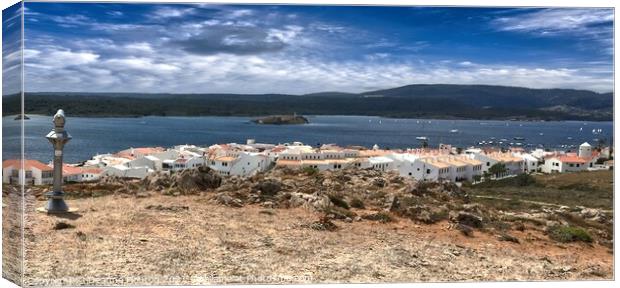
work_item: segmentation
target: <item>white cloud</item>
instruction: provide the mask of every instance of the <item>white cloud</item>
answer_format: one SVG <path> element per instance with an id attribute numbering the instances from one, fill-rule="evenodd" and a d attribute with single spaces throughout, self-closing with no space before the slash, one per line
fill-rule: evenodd
<path id="1" fill-rule="evenodd" d="M 114 17 L 120 17 L 124 16 L 124 13 L 120 11 L 109 11 L 105 13 L 108 15 Z"/>
<path id="2" fill-rule="evenodd" d="M 522 14 L 515 16 L 497 18 L 494 22 L 500 30 L 511 31 L 535 32 L 543 34 L 563 33 L 568 32 L 583 31 L 591 25 L 610 22 L 614 20 L 613 9 L 601 9 L 587 8 L 583 9 L 563 8 L 557 8 L 553 9 L 546 9 L 534 12 Z"/>
<path id="3" fill-rule="evenodd" d="M 230 11 L 226 14 L 228 18 L 234 18 L 232 19 L 240 18 L 253 15 L 253 11 L 248 9 L 236 9 Z"/>
<path id="4" fill-rule="evenodd" d="M 124 46 L 124 48 L 130 52 L 144 52 L 149 53 L 153 52 L 153 48 L 152 47 L 149 43 L 145 42 L 139 42 L 135 43 L 131 43 Z"/>
<path id="5" fill-rule="evenodd" d="M 526 33 L 539 37 L 545 37 L 568 36 L 573 38 L 577 49 L 582 50 L 588 50 L 593 48 L 601 51 L 608 55 L 613 55 L 613 25 L 601 25 L 614 22 L 614 13 L 613 9 L 607 8 L 554 8 L 540 10 L 508 17 L 500 17 L 491 22 L 495 29 L 502 31 L 508 31 Z"/>
<path id="6" fill-rule="evenodd" d="M 139 58 L 131 57 L 133 58 L 111 59 L 105 61 L 104 66 L 112 66 L 117 67 L 114 69 L 122 69 L 137 70 L 143 72 L 147 72 L 155 74 L 168 74 L 179 70 L 179 67 L 171 64 L 161 63 L 157 63 L 152 59 L 143 57 Z"/>
<path id="7" fill-rule="evenodd" d="M 193 8 L 179 8 L 168 6 L 163 6 L 165 7 L 160 7 L 156 9 L 155 10 L 150 17 L 159 19 L 172 18 L 176 18 L 185 16 L 191 14 L 195 13 L 197 11 Z"/>
<path id="8" fill-rule="evenodd" d="M 25 65 L 34 65 L 38 67 L 46 67 L 50 69 L 60 69 L 68 66 L 89 64 L 97 61 L 100 56 L 89 51 L 80 51 L 76 52 L 69 50 L 57 50 L 52 48 L 44 51 L 41 51 L 33 49 L 24 49 L 24 59 Z"/>
<path id="9" fill-rule="evenodd" d="M 269 29 L 268 32 L 268 37 L 273 37 L 278 39 L 285 43 L 289 43 L 290 42 L 301 34 L 303 30 L 303 27 L 298 26 L 294 25 L 289 25 L 284 27 L 284 29 Z"/>
<path id="10" fill-rule="evenodd" d="M 610 91 L 613 86 L 611 72 L 604 69 L 572 68 L 527 67 L 504 65 L 462 65 L 458 62 L 394 62 L 361 60 L 357 61 L 324 61 L 319 59 L 278 55 L 245 55 L 219 54 L 204 56 L 186 54 L 156 53 L 149 56 L 101 59 L 95 54 L 88 52 L 58 51 L 29 51 L 30 55 L 26 71 L 29 85 L 27 91 L 98 91 L 143 92 L 208 93 L 226 92 L 235 93 L 287 93 L 300 94 L 324 91 L 360 92 L 375 89 L 387 88 L 418 83 L 479 84 L 518 86 L 537 88 L 569 88 L 590 89 L 598 91 Z M 52 56 L 63 61 L 52 61 L 43 59 Z"/>

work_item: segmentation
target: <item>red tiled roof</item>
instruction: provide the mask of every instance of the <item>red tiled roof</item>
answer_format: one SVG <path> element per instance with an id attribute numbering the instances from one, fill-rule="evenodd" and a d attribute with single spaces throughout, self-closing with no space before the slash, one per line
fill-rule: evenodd
<path id="1" fill-rule="evenodd" d="M 147 155 L 157 153 L 166 151 L 165 150 L 165 149 L 161 147 L 142 147 L 140 148 L 134 148 L 134 154 L 138 153 L 139 154 Z"/>
<path id="2" fill-rule="evenodd" d="M 24 162 L 25 166 L 25 170 L 32 170 L 32 168 L 35 168 L 42 171 L 52 171 L 53 169 L 45 164 L 36 160 L 30 160 L 26 159 Z M 3 161 L 3 168 L 13 167 L 17 169 L 21 169 L 21 163 L 20 159 L 10 159 L 12 160 L 7 160 Z"/>
<path id="3" fill-rule="evenodd" d="M 71 175 L 82 174 L 82 168 L 73 166 L 67 164 L 63 164 L 63 175 Z"/>
<path id="4" fill-rule="evenodd" d="M 81 170 L 85 173 L 96 174 L 101 174 L 103 170 L 99 168 L 83 168 L 83 170 Z"/>
<path id="5" fill-rule="evenodd" d="M 580 163 L 585 164 L 586 162 L 586 160 L 582 158 L 575 156 L 563 155 L 565 156 L 561 156 L 557 157 L 559 161 L 569 163 Z"/>
<path id="6" fill-rule="evenodd" d="M 235 160 L 236 159 L 235 157 L 227 156 L 220 156 L 222 157 L 217 157 L 214 159 L 215 161 L 226 162 L 231 162 Z"/>
<path id="7" fill-rule="evenodd" d="M 287 149 L 285 148 L 287 147 L 276 147 L 272 149 L 271 148 L 271 152 L 281 152 Z"/>
<path id="8" fill-rule="evenodd" d="M 120 152 L 112 155 L 116 156 L 114 157 L 124 158 L 132 160 L 137 159 L 133 156 L 132 156 L 130 152 Z"/>
<path id="9" fill-rule="evenodd" d="M 149 155 L 158 153 L 166 151 L 165 150 L 165 149 L 161 147 L 141 147 L 137 148 L 132 148 L 124 150 L 121 151 L 115 154 L 116 156 L 131 159 L 135 159 L 136 154 L 137 155 Z"/>

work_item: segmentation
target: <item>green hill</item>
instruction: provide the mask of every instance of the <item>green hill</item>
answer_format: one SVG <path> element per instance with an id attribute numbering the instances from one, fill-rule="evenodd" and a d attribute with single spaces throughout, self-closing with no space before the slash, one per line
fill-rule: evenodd
<path id="1" fill-rule="evenodd" d="M 270 94 L 204 94 L 92 93 L 66 92 L 26 93 L 25 104 L 26 114 L 53 114 L 59 107 L 75 116 L 93 116 L 98 117 L 158 115 L 163 116 L 250 116 L 296 114 L 304 115 L 368 115 L 405 118 L 416 118 L 421 117 L 451 119 L 517 119 L 540 120 L 582 120 L 611 121 L 613 117 L 613 93 L 598 93 L 585 90 L 563 89 L 535 89 L 516 87 L 481 85 L 456 85 L 435 84 L 431 85 L 411 85 L 389 89 L 359 93 L 325 92 L 302 95 Z M 19 114 L 20 100 L 18 95 L 3 96 L 3 115 Z"/>

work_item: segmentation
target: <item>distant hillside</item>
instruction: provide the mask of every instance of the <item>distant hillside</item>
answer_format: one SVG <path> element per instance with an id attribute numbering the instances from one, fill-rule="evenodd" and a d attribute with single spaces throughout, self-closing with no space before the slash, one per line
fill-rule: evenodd
<path id="1" fill-rule="evenodd" d="M 164 116 L 204 116 L 208 115 L 229 116 L 254 116 L 291 114 L 296 113 L 306 115 L 369 115 L 405 118 L 416 118 L 421 117 L 449 119 L 516 119 L 539 120 L 584 120 L 611 121 L 613 117 L 613 93 L 598 93 L 585 90 L 563 89 L 533 89 L 518 87 L 479 85 L 456 85 L 435 84 L 431 85 L 411 85 L 389 89 L 359 93 L 325 92 L 302 95 L 268 94 L 182 94 L 96 93 L 27 93 L 25 102 L 27 114 L 52 114 L 59 108 L 63 108 L 69 115 L 102 117 L 155 115 Z M 3 115 L 19 114 L 19 96 L 3 96 Z"/>
<path id="2" fill-rule="evenodd" d="M 362 93 L 362 95 L 368 95 L 388 97 L 409 98 L 422 98 L 445 99 L 465 102 L 469 105 L 476 107 L 535 108 L 540 108 L 564 105 L 577 108 L 588 109 L 600 109 L 611 108 L 613 105 L 613 93 L 598 93 L 586 90 L 562 89 L 533 89 L 520 87 L 516 87 L 481 85 L 453 85 L 441 84 L 431 85 L 421 84 L 419 85 L 411 85 L 389 89 L 373 91 Z"/>

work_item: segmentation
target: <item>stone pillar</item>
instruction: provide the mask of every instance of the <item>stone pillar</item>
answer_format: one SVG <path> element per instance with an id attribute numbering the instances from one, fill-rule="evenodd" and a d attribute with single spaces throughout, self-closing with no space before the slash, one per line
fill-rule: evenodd
<path id="1" fill-rule="evenodd" d="M 64 200 L 64 193 L 62 189 L 63 178 L 62 174 L 63 158 L 63 153 L 64 145 L 72 138 L 64 128 L 65 124 L 65 117 L 63 109 L 59 109 L 53 119 L 54 127 L 52 131 L 48 133 L 46 137 L 50 142 L 54 148 L 53 173 L 53 191 L 46 193 L 48 200 L 45 209 L 47 213 L 60 213 L 69 212 L 69 209 Z"/>

